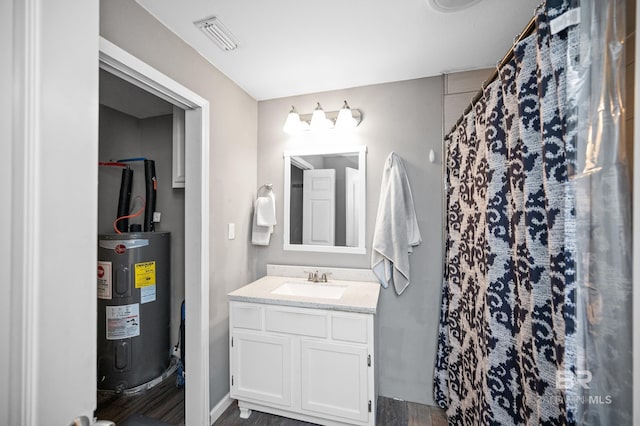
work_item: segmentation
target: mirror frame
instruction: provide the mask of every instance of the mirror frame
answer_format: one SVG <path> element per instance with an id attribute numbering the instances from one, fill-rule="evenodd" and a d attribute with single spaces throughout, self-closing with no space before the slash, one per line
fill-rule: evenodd
<path id="1" fill-rule="evenodd" d="M 284 233 L 284 251 L 290 251 L 319 252 L 330 253 L 353 254 L 366 254 L 366 156 L 367 148 L 364 144 L 359 146 L 337 147 L 329 148 L 286 151 L 284 153 Z M 297 244 L 290 244 L 290 197 L 291 175 L 291 157 L 318 155 L 327 155 L 330 154 L 358 154 L 358 167 L 361 172 L 359 206 L 362 213 L 362 219 L 359 224 L 358 233 L 358 247 L 334 246 L 329 246 Z"/>

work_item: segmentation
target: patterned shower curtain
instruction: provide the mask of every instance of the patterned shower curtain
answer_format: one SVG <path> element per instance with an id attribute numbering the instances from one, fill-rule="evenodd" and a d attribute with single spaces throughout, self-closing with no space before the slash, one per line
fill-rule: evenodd
<path id="1" fill-rule="evenodd" d="M 594 321 L 588 316 L 597 307 L 602 312 L 603 291 L 609 291 L 613 301 L 630 295 L 630 277 L 621 272 L 612 286 L 604 274 L 612 269 L 594 265 L 612 260 L 602 253 L 606 236 L 592 236 L 606 222 L 623 250 L 631 245 L 624 237 L 625 214 L 630 202 L 623 197 L 592 193 L 603 175 L 616 194 L 623 193 L 624 167 L 592 169 L 583 157 L 595 139 L 586 134 L 601 129 L 603 118 L 584 117 L 589 85 L 603 76 L 587 72 L 594 67 L 589 53 L 582 49 L 589 24 L 560 26 L 552 20 L 581 5 L 582 20 L 604 2 L 567 0 L 547 0 L 535 13 L 536 30 L 514 46 L 513 58 L 501 67 L 497 76 L 456 129 L 445 138 L 446 156 L 446 227 L 445 268 L 434 386 L 435 401 L 446 410 L 451 425 L 586 424 L 621 424 L 630 419 L 630 408 L 622 395 L 631 388 L 609 381 L 615 379 L 599 363 L 606 363 L 602 352 L 626 338 L 630 327 L 630 309 L 612 307 L 622 321 L 629 320 L 621 338 L 602 336 L 616 318 L 604 315 Z M 631 358 L 621 349 L 617 359 L 630 369 L 623 372 L 629 382 Z M 587 206 L 611 198 L 614 204 L 594 207 Z M 599 280 L 580 278 L 599 273 Z M 617 152 L 617 148 L 606 150 L 614 159 Z M 624 6 L 623 0 L 608 2 Z M 595 393 L 602 399 L 587 399 Z M 589 383 L 598 383 L 596 391 Z"/>

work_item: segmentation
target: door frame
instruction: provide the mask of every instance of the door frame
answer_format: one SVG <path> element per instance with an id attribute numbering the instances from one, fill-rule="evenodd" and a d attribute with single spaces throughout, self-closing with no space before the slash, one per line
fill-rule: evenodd
<path id="1" fill-rule="evenodd" d="M 633 290 L 632 294 L 633 306 L 633 345 L 632 349 L 633 357 L 633 425 L 640 425 L 640 206 L 640 174 L 638 167 L 640 164 L 640 144 L 636 143 L 640 134 L 640 113 L 638 113 L 640 106 L 640 67 L 635 59 L 634 80 L 634 128 L 633 133 L 634 137 L 633 146 L 634 155 L 633 164 L 634 169 L 633 174 L 633 238 L 632 236 L 633 246 L 632 254 L 633 258 L 632 285 Z M 640 43 L 635 43 L 635 58 L 640 58 Z M 636 7 L 635 25 L 640 21 L 640 8 Z"/>
<path id="2" fill-rule="evenodd" d="M 185 363 L 188 367 L 187 384 L 185 390 L 185 424 L 210 425 L 209 370 L 209 255 L 210 251 L 209 228 L 209 175 L 210 171 L 209 158 L 209 102 L 172 79 L 153 68 L 107 40 L 100 36 L 99 49 L 99 64 L 100 68 L 117 76 L 185 110 L 185 268 L 185 309 L 187 313 L 185 323 L 186 358 Z"/>
<path id="3" fill-rule="evenodd" d="M 360 174 L 359 170 L 349 167 L 345 167 L 345 216 L 346 246 L 357 246 L 357 242 L 359 239 L 358 230 L 359 232 L 359 224 L 353 221 L 359 221 L 359 204 Z"/>
<path id="4" fill-rule="evenodd" d="M 335 246 L 336 210 L 336 169 L 311 169 L 309 170 L 303 170 L 303 208 L 302 245 L 308 245 Z M 316 211 L 315 206 L 319 201 L 323 204 L 329 200 L 329 216 L 321 219 L 328 219 L 328 223 L 324 222 L 327 226 L 325 228 L 329 228 L 328 237 L 325 241 L 319 242 L 312 241 L 316 224 L 315 215 Z M 315 178 L 323 181 L 330 180 L 329 190 L 316 191 L 314 183 Z"/>

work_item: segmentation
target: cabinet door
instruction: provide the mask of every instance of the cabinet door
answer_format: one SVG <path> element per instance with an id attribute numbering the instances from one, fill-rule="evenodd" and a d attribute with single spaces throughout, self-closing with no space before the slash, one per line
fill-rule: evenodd
<path id="1" fill-rule="evenodd" d="M 287 406 L 291 406 L 291 365 L 290 338 L 281 336 L 263 335 L 234 329 L 231 352 L 231 397 L 272 403 Z"/>
<path id="2" fill-rule="evenodd" d="M 301 406 L 303 410 L 366 422 L 369 418 L 368 405 L 368 382 L 367 347 L 360 345 L 339 344 L 308 340 L 302 340 L 301 347 Z"/>

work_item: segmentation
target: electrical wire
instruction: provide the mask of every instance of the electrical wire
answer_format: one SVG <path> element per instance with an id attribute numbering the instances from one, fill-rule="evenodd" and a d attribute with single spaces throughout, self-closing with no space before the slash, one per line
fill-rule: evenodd
<path id="1" fill-rule="evenodd" d="M 99 162 L 98 165 L 101 166 L 108 166 L 123 167 L 127 167 L 127 164 L 120 162 Z"/>
<path id="2" fill-rule="evenodd" d="M 113 227 L 114 229 L 117 234 L 121 234 L 121 232 L 117 227 L 117 223 L 121 220 L 134 218 L 139 216 L 144 212 L 145 208 L 145 201 L 143 197 L 141 196 L 136 196 L 134 199 L 134 204 L 136 199 L 140 199 L 142 202 L 142 206 L 139 211 L 133 214 L 131 214 L 119 217 L 113 222 Z"/>
<path id="3" fill-rule="evenodd" d="M 146 157 L 135 157 L 134 158 L 130 158 L 120 159 L 116 161 L 121 163 L 126 162 L 136 162 L 148 160 Z"/>

